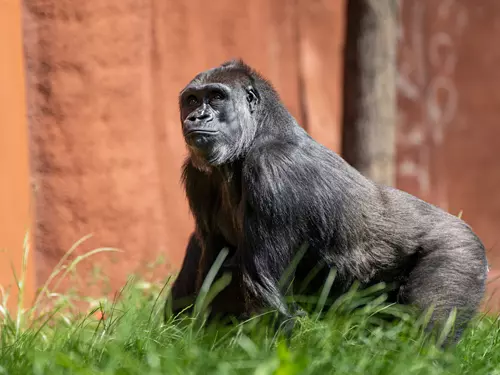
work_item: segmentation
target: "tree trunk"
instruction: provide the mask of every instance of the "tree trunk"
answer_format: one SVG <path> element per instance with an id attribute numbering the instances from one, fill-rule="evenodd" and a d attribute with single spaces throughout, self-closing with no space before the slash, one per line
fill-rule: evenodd
<path id="1" fill-rule="evenodd" d="M 347 6 L 347 26 L 344 71 L 344 96 L 342 152 L 344 158 L 364 175 L 382 184 L 393 185 L 395 181 L 396 115 L 396 73 L 397 65 L 396 56 L 398 17 L 399 13 L 398 0 L 349 0 Z"/>

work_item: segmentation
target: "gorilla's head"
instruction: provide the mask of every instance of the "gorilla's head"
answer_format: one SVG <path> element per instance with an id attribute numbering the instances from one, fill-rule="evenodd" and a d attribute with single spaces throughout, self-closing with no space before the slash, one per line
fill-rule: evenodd
<path id="1" fill-rule="evenodd" d="M 278 96 L 270 84 L 250 67 L 240 60 L 234 60 L 225 63 L 216 68 L 205 71 L 197 75 L 180 93 L 180 111 L 183 134 L 190 151 L 192 159 L 196 160 L 196 165 L 201 163 L 216 166 L 230 162 L 244 155 L 254 140 L 265 118 L 264 102 L 267 97 L 272 97 L 274 101 L 279 100 Z"/>

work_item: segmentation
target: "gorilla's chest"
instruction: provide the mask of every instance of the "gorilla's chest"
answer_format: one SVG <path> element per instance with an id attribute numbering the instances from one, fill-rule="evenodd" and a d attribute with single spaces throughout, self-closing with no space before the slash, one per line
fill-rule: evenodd
<path id="1" fill-rule="evenodd" d="M 229 245 L 236 247 L 242 235 L 243 215 L 243 206 L 241 196 L 241 190 L 234 180 L 227 181 L 223 181 L 218 188 L 218 201 L 216 207 L 215 220 L 215 224 L 217 228 Z"/>

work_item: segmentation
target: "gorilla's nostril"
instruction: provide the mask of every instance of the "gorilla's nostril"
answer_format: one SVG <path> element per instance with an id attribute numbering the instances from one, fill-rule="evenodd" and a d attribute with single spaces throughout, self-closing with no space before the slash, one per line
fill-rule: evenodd
<path id="1" fill-rule="evenodd" d="M 211 121 L 213 119 L 211 115 L 207 113 L 197 113 L 199 114 L 194 114 L 189 116 L 187 119 L 192 122 L 194 122 L 202 120 L 209 120 Z"/>

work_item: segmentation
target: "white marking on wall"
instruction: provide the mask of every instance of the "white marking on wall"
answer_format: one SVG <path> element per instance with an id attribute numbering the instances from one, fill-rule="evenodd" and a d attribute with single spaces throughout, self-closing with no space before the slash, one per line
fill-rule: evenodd
<path id="1" fill-rule="evenodd" d="M 413 179 L 417 182 L 417 194 L 425 199 L 432 196 L 437 198 L 437 203 L 444 209 L 448 208 L 446 177 L 431 181 L 430 166 L 438 162 L 430 159 L 431 151 L 442 146 L 448 127 L 451 126 L 459 111 L 459 93 L 456 86 L 455 73 L 458 58 L 457 53 L 457 44 L 468 23 L 468 15 L 466 9 L 459 0 L 443 0 L 436 2 L 429 0 L 402 1 L 401 8 L 410 15 L 406 24 L 400 26 L 402 30 L 398 32 L 402 58 L 399 68 L 397 82 L 399 95 L 411 103 L 405 114 L 405 108 L 400 109 L 398 121 L 398 144 L 403 147 L 406 157 L 398 164 L 398 172 L 401 177 Z M 435 22 L 428 22 L 434 11 Z"/>

